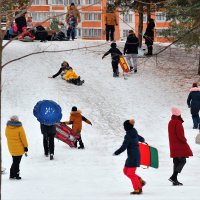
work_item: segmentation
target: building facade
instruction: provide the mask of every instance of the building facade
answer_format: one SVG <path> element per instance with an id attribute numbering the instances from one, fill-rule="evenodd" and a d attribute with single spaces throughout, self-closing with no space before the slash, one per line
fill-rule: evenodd
<path id="1" fill-rule="evenodd" d="M 81 16 L 81 21 L 78 25 L 77 30 L 77 37 L 84 39 L 88 39 L 103 40 L 105 39 L 105 20 L 104 20 L 106 8 L 106 4 L 107 0 L 100 0 L 102 1 L 96 0 L 33 0 L 32 5 L 28 11 L 28 15 L 32 16 L 33 22 L 42 22 L 48 18 L 56 15 L 63 14 L 59 17 L 59 21 L 65 22 L 65 13 L 67 12 L 67 8 L 72 2 L 76 5 L 80 12 Z M 133 29 L 138 35 L 138 13 L 130 12 L 126 14 L 122 15 L 117 11 L 116 12 L 118 22 L 118 26 L 115 27 L 115 40 L 125 40 L 128 34 L 128 30 Z M 162 37 L 160 34 L 162 30 L 168 28 L 170 22 L 166 21 L 165 13 L 160 12 L 156 12 L 151 15 L 155 20 L 156 27 L 155 28 L 155 41 L 160 42 L 167 42 L 168 40 Z M 148 16 L 144 15 L 144 30 L 145 32 L 147 21 L 147 17 Z M 50 21 L 48 21 L 43 24 L 43 26 L 47 27 L 50 25 Z"/>

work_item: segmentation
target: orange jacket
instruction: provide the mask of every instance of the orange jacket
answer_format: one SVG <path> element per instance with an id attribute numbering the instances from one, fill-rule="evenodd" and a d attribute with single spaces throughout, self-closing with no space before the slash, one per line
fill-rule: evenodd
<path id="1" fill-rule="evenodd" d="M 82 121 L 83 121 L 89 124 L 93 124 L 90 121 L 83 116 L 81 115 L 81 111 L 79 110 L 75 111 L 73 111 L 70 113 L 70 117 L 69 121 L 64 122 L 67 124 L 72 124 L 72 130 L 74 135 L 81 133 L 82 127 Z"/>
<path id="2" fill-rule="evenodd" d="M 105 18 L 105 24 L 110 25 L 117 25 L 118 23 L 117 22 L 117 18 L 115 14 L 116 13 L 106 13 Z"/>

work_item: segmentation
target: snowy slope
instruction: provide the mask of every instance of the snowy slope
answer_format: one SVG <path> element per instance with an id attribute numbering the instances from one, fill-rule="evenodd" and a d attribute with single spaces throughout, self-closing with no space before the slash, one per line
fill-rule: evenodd
<path id="1" fill-rule="evenodd" d="M 112 70 L 109 56 L 102 61 L 102 54 L 109 49 L 109 45 L 99 41 L 83 41 L 77 40 L 73 42 L 23 43 L 16 40 L 6 48 L 4 54 L 4 62 L 28 53 L 44 50 L 55 50 L 72 49 L 97 45 L 102 45 L 94 48 L 76 51 L 76 50 L 59 53 L 49 53 L 34 55 L 10 64 L 3 69 L 2 106 L 2 136 L 3 166 L 7 168 L 7 174 L 3 175 L 2 194 L 2 200 L 66 200 L 90 200 L 95 199 L 100 200 L 123 200 L 135 198 L 146 200 L 169 199 L 199 199 L 198 194 L 200 176 L 199 172 L 200 156 L 200 146 L 196 145 L 194 141 L 197 131 L 193 130 L 191 118 L 186 102 L 188 91 L 181 91 L 172 86 L 172 80 L 156 73 L 159 69 L 154 66 L 152 58 L 139 61 L 138 73 L 130 75 L 127 80 L 112 77 Z M 84 116 L 92 121 L 93 127 L 84 123 L 82 134 L 86 149 L 82 151 L 71 149 L 62 142 L 55 140 L 55 160 L 51 161 L 43 155 L 42 136 L 40 132 L 39 124 L 32 114 L 33 107 L 38 100 L 50 99 L 59 103 L 63 111 L 63 120 L 68 120 L 71 107 L 75 105 L 82 110 Z M 142 176 L 147 183 L 143 190 L 144 195 L 135 197 L 128 195 L 132 188 L 130 180 L 124 176 L 122 171 L 126 157 L 126 152 L 117 157 L 113 157 L 112 153 L 121 145 L 124 136 L 123 121 L 135 117 L 136 122 L 135 126 L 139 133 L 144 136 L 147 142 L 159 149 L 160 163 L 160 169 L 138 169 L 138 174 Z M 169 157 L 169 152 L 167 132 L 167 125 L 171 115 L 170 108 L 173 104 L 179 106 L 183 112 L 184 125 L 187 139 L 195 155 L 189 159 L 179 179 L 184 183 L 184 187 L 172 187 L 168 179 L 172 172 L 172 161 Z M 22 181 L 9 181 L 9 170 L 11 162 L 11 157 L 8 151 L 4 132 L 7 121 L 12 114 L 19 115 L 27 134 L 29 145 L 29 156 L 22 159 L 21 166 Z M 63 60 L 67 60 L 74 69 L 86 82 L 81 88 L 67 83 L 58 77 L 54 79 L 46 78 L 57 72 Z M 122 51 L 123 43 L 119 43 Z"/>

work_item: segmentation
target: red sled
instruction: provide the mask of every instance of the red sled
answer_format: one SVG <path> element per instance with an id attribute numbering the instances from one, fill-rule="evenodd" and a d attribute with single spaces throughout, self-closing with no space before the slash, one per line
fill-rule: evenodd
<path id="1" fill-rule="evenodd" d="M 67 144 L 71 147 L 74 148 L 72 147 L 76 148 L 75 141 L 76 143 L 76 139 L 72 133 L 72 129 L 65 124 L 63 123 L 57 123 L 55 124 L 56 128 L 56 133 L 55 137 L 59 140 L 60 140 Z"/>
<path id="2" fill-rule="evenodd" d="M 158 168 L 159 166 L 158 150 L 155 148 L 144 143 L 139 143 L 140 153 L 140 165 L 146 166 L 149 167 Z"/>

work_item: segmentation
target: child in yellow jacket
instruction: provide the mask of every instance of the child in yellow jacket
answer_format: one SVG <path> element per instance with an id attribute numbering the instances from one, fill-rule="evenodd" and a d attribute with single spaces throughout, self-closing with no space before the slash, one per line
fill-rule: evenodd
<path id="1" fill-rule="evenodd" d="M 80 80 L 80 76 L 77 74 L 76 73 L 72 68 L 73 67 L 68 66 L 67 69 L 66 73 L 63 78 L 68 82 L 76 85 L 82 85 L 84 82 L 84 80 Z"/>

